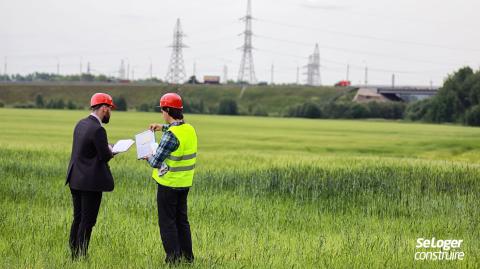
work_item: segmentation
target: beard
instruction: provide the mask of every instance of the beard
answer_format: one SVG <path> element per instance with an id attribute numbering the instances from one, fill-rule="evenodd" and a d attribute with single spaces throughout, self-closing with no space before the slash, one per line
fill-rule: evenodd
<path id="1" fill-rule="evenodd" d="M 110 113 L 106 114 L 105 114 L 101 121 L 102 121 L 102 123 L 108 124 L 110 119 Z"/>

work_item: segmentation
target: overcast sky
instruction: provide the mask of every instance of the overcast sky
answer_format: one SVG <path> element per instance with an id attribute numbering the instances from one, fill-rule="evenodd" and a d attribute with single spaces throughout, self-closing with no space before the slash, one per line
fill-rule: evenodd
<path id="1" fill-rule="evenodd" d="M 469 65 L 477 70 L 480 65 L 480 41 L 478 12 L 480 8 L 480 0 L 458 0 L 454 1 L 438 0 L 275 0 L 252 0 L 253 11 L 254 57 L 256 75 L 259 81 L 270 81 L 270 68 L 274 65 L 274 79 L 276 83 L 296 81 L 297 66 L 304 67 L 317 42 L 320 46 L 322 84 L 332 84 L 346 77 L 346 64 L 350 64 L 350 78 L 354 84 L 363 83 L 365 65 L 369 68 L 369 84 L 391 84 L 392 73 L 396 74 L 397 84 L 414 85 L 440 85 L 448 74 L 462 66 Z M 84 0 L 80 1 L 64 0 L 0 0 L 0 63 L 7 57 L 7 73 L 55 72 L 59 61 L 61 74 L 80 73 L 81 62 L 84 70 L 89 61 L 94 72 L 117 76 L 121 58 L 129 63 L 136 77 L 149 77 L 149 66 L 152 61 L 154 76 L 165 78 L 171 50 L 168 46 L 172 41 L 173 28 L 177 18 L 181 20 L 188 48 L 183 51 L 187 75 L 191 75 L 196 61 L 196 75 L 201 78 L 205 75 L 223 75 L 223 66 L 228 65 L 228 78 L 237 79 L 240 61 L 243 25 L 239 18 L 245 15 L 247 0 L 137 0 L 133 1 L 117 0 Z M 306 77 L 301 74 L 300 79 L 304 82 Z M 0 72 L 5 70 L 1 63 Z"/>

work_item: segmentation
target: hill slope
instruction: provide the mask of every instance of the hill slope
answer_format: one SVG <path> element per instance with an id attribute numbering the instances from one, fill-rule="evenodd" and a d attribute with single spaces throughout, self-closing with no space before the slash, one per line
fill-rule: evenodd
<path id="1" fill-rule="evenodd" d="M 257 86 L 247 87 L 241 95 L 242 87 L 235 85 L 187 85 L 175 86 L 163 84 L 120 84 L 104 83 L 100 84 L 80 83 L 33 83 L 11 84 L 0 84 L 0 101 L 7 106 L 18 104 L 33 103 L 37 95 L 41 95 L 47 101 L 53 99 L 62 99 L 66 102 L 71 100 L 75 105 L 86 107 L 92 94 L 96 92 L 106 92 L 115 97 L 123 96 L 127 102 L 129 109 L 134 109 L 143 104 L 154 105 L 163 93 L 171 91 L 180 93 L 187 104 L 197 104 L 201 103 L 206 113 L 216 111 L 220 100 L 227 98 L 236 99 L 241 113 L 247 114 L 256 108 L 260 108 L 266 111 L 271 115 L 279 115 L 289 106 L 309 101 L 319 104 L 328 102 L 347 92 L 346 88 L 297 86 L 293 85 L 285 86 Z"/>

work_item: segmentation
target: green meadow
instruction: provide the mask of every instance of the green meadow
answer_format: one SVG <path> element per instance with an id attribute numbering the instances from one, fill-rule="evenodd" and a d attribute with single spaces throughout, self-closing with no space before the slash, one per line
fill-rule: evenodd
<path id="1" fill-rule="evenodd" d="M 194 265 L 180 265 L 185 268 L 476 268 L 480 262 L 480 128 L 384 121 L 316 120 L 275 118 L 187 115 L 186 120 L 196 127 L 199 140 L 198 162 L 194 184 L 189 195 L 189 214 L 195 258 Z M 88 259 L 76 262 L 69 260 L 68 236 L 72 217 L 71 197 L 68 187 L 64 186 L 66 170 L 70 155 L 73 128 L 78 120 L 88 115 L 88 111 L 0 109 L 0 268 L 164 268 L 164 253 L 159 234 L 156 207 L 156 183 L 150 178 L 151 170 L 144 161 L 135 160 L 135 148 L 110 160 L 110 166 L 115 179 L 115 191 L 104 194 L 97 223 L 94 229 Z M 422 238 L 463 239 L 461 250 L 466 254 L 463 261 L 418 261 L 414 259 L 416 240 Z M 159 113 L 113 112 L 110 124 L 105 125 L 111 144 L 120 139 L 130 138 L 147 128 L 149 123 L 162 121 Z"/>

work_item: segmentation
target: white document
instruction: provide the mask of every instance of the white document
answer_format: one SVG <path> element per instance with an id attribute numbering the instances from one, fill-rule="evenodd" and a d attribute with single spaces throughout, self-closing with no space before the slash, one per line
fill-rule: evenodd
<path id="1" fill-rule="evenodd" d="M 119 140 L 113 147 L 112 152 L 116 154 L 116 153 L 120 153 L 125 152 L 135 143 L 135 141 L 131 139 L 127 139 L 125 140 Z"/>
<path id="2" fill-rule="evenodd" d="M 153 154 L 156 149 L 155 135 L 153 131 L 149 130 L 148 130 L 136 135 L 135 134 L 135 138 L 137 150 L 137 159 L 141 159 L 148 156 Z"/>

